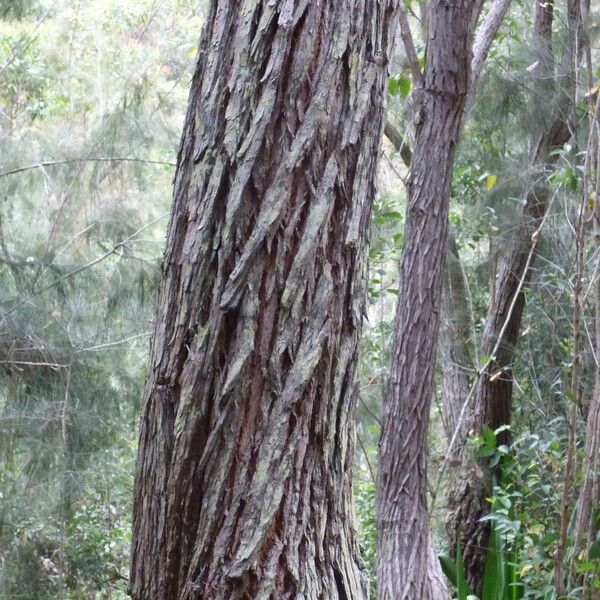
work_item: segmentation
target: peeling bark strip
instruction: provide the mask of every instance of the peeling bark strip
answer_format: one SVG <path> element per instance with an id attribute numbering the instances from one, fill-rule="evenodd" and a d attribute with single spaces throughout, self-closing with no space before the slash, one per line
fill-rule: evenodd
<path id="1" fill-rule="evenodd" d="M 419 103 L 417 110 L 416 137 L 409 186 L 404 248 L 401 263 L 399 300 L 394 328 L 391 368 L 385 407 L 378 475 L 378 597 L 382 600 L 438 600 L 440 592 L 434 592 L 428 573 L 428 556 L 429 540 L 426 490 L 427 472 L 426 444 L 435 354 L 439 325 L 451 173 L 469 84 L 472 43 L 472 24 L 478 7 L 470 0 L 429 0 L 427 11 L 427 36 L 426 63 L 422 86 L 417 92 Z"/>
<path id="2" fill-rule="evenodd" d="M 359 600 L 367 596 L 350 509 L 355 391 L 353 380 L 365 297 L 366 269 L 365 251 L 383 123 L 387 65 L 396 19 L 394 0 L 246 0 L 212 0 L 202 36 L 180 151 L 151 359 L 143 407 L 135 487 L 133 546 L 130 592 L 135 600 L 327 599 Z"/>

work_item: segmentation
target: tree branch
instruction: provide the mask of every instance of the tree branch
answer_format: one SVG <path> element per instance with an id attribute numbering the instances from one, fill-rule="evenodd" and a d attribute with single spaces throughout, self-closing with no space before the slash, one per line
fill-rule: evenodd
<path id="1" fill-rule="evenodd" d="M 496 0 L 490 10 L 476 35 L 473 52 L 471 83 L 470 86 L 470 95 L 472 95 L 482 71 L 492 44 L 507 11 L 511 3 L 511 0 Z"/>
<path id="2" fill-rule="evenodd" d="M 399 153 L 406 167 L 410 167 L 412 160 L 412 152 L 405 140 L 405 137 L 399 129 L 388 119 L 385 125 L 384 134 L 392 144 L 397 152 Z"/>
<path id="3" fill-rule="evenodd" d="M 469 105 L 472 100 L 477 84 L 493 42 L 505 15 L 511 5 L 511 0 L 496 0 L 477 33 L 474 45 L 472 64 L 472 72 L 469 93 Z M 401 5 L 400 10 L 400 23 L 401 35 L 413 77 L 415 85 L 422 83 L 422 75 L 406 12 Z M 385 126 L 385 135 L 400 155 L 405 165 L 410 168 L 412 158 L 412 151 L 406 143 L 404 136 L 394 124 L 388 119 Z"/>
<path id="4" fill-rule="evenodd" d="M 401 36 L 406 53 L 415 86 L 419 88 L 423 80 L 423 76 L 419 64 L 418 56 L 415 48 L 411 31 L 406 12 L 401 1 L 400 3 L 399 12 L 400 30 Z"/>
<path id="5" fill-rule="evenodd" d="M 92 157 L 90 158 L 81 158 L 47 161 L 21 167 L 5 172 L 0 172 L 0 177 L 10 176 L 19 173 L 51 166 L 88 162 L 132 162 L 171 166 L 175 168 L 176 164 L 171 162 L 144 159 L 133 157 Z"/>

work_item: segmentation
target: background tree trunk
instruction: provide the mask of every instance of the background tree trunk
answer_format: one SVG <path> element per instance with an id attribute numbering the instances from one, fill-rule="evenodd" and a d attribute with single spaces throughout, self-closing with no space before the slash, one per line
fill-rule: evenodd
<path id="1" fill-rule="evenodd" d="M 551 151 L 565 144 L 573 133 L 573 124 L 570 120 L 574 95 L 573 80 L 571 76 L 576 46 L 574 37 L 570 37 L 564 52 L 564 63 L 567 68 L 567 83 L 556 80 L 552 46 L 553 2 L 536 4 L 534 37 L 538 46 L 537 93 L 556 98 L 556 109 L 545 124 L 542 120 L 532 135 L 530 163 L 539 180 L 528 192 L 522 218 L 508 253 L 504 255 L 497 281 L 496 290 L 488 310 L 481 345 L 481 355 L 491 356 L 498 343 L 498 348 L 492 361 L 478 379 L 460 433 L 472 431 L 479 436 L 486 425 L 494 429 L 511 422 L 513 380 L 511 372 L 525 305 L 524 287 L 530 282 L 531 270 L 527 270 L 528 258 L 538 242 L 534 235 L 546 213 L 548 196 L 547 177 L 544 171 L 556 158 L 551 156 Z M 461 434 L 456 452 L 462 456 L 462 465 L 455 473 L 448 500 L 449 515 L 448 530 L 453 551 L 460 540 L 469 584 L 476 593 L 481 587 L 489 534 L 489 523 L 479 520 L 490 512 L 489 498 L 492 492 L 492 475 L 484 462 L 477 462 L 466 447 L 466 436 Z M 573 36 L 578 16 L 573 19 L 575 2 L 569 0 L 569 29 Z M 498 444 L 509 444 L 509 434 L 507 430 L 498 436 Z M 504 335 L 499 339 L 504 326 Z"/>
<path id="2" fill-rule="evenodd" d="M 416 599 L 431 600 L 435 597 L 429 576 L 429 535 L 426 492 L 427 470 L 426 444 L 434 362 L 440 314 L 451 173 L 469 84 L 474 19 L 476 15 L 475 2 L 454 1 L 446 3 L 433 0 L 428 4 L 426 64 L 421 87 L 417 90 L 416 137 L 408 190 L 408 202 L 404 247 L 401 261 L 399 298 L 394 328 L 391 371 L 385 404 L 378 473 L 378 595 L 381 600 Z"/>
<path id="3" fill-rule="evenodd" d="M 364 306 L 366 277 L 365 249 L 382 131 L 388 57 L 396 20 L 394 0 L 249 2 L 212 0 L 203 33 L 178 162 L 150 368 L 143 407 L 135 487 L 133 546 L 130 592 L 135 600 L 234 599 L 365 599 L 366 595 L 351 511 L 351 469 L 353 457 L 354 371 Z"/>
<path id="4" fill-rule="evenodd" d="M 466 437 L 465 422 L 459 423 L 462 406 L 469 393 L 469 375 L 474 369 L 473 359 L 469 353 L 473 343 L 470 326 L 471 320 L 467 285 L 456 241 L 454 235 L 450 233 L 447 241 L 446 264 L 444 283 L 442 295 L 442 317 L 441 321 L 437 363 L 441 377 L 442 395 L 442 407 L 447 434 L 450 440 L 457 427 L 461 427 L 461 438 Z M 459 456 L 455 448 L 452 455 Z"/>
<path id="5" fill-rule="evenodd" d="M 594 541 L 598 530 L 597 508 L 600 504 L 600 367 L 596 361 L 596 374 L 594 388 L 588 409 L 585 438 L 585 450 L 583 466 L 583 483 L 580 490 L 576 510 L 573 556 L 570 562 L 569 581 L 573 581 L 573 574 L 583 588 L 582 598 L 587 600 L 599 597 L 600 593 L 593 584 L 594 572 L 577 574 L 575 567 L 576 557 L 580 556 L 580 550 L 583 550 L 583 556 L 589 560 L 588 554 L 591 545 Z M 600 95 L 596 94 L 596 103 L 590 102 L 591 114 L 582 195 L 582 207 L 585 211 L 585 221 L 593 220 L 595 232 L 595 248 L 597 252 L 600 240 L 600 208 L 597 201 L 600 178 Z M 593 350 L 597 362 L 600 358 L 600 278 L 595 283 L 595 346 Z M 598 279 L 598 267 L 595 274 Z M 594 200 L 591 207 L 590 199 Z"/>

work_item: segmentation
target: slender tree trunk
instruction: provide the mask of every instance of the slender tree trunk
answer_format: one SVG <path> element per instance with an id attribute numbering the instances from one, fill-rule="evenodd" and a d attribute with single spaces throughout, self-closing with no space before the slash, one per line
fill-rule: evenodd
<path id="1" fill-rule="evenodd" d="M 426 445 L 434 363 L 440 314 L 451 173 L 469 84 L 475 3 L 461 0 L 448 2 L 432 0 L 428 4 L 426 65 L 421 87 L 417 91 L 416 137 L 408 190 L 408 203 L 404 247 L 401 261 L 399 301 L 395 320 L 391 370 L 385 405 L 378 474 L 378 597 L 382 600 L 435 599 L 428 568 L 430 551 L 427 506 L 427 466 Z"/>
<path id="2" fill-rule="evenodd" d="M 572 135 L 572 126 L 573 80 L 571 76 L 576 44 L 571 36 L 564 54 L 569 75 L 566 82 L 556 82 L 552 46 L 553 2 L 536 3 L 535 35 L 538 45 L 538 70 L 540 82 L 536 93 L 556 98 L 556 109 L 547 121 L 540 121 L 532 137 L 531 166 L 539 175 L 539 183 L 527 192 L 523 215 L 510 250 L 504 257 L 497 281 L 496 290 L 486 318 L 481 347 L 481 355 L 491 355 L 498 343 L 498 349 L 491 363 L 477 380 L 465 421 L 461 428 L 462 432 L 472 431 L 479 434 L 486 425 L 494 429 L 511 422 L 513 380 L 511 366 L 514 359 L 525 303 L 524 287 L 530 282 L 531 270 L 527 270 L 528 259 L 538 242 L 536 232 L 546 212 L 548 191 L 545 168 L 556 159 L 551 156 L 551 151 L 565 144 Z M 492 491 L 492 475 L 483 462 L 477 463 L 466 447 L 466 435 L 460 438 L 458 450 L 462 458 L 462 464 L 450 488 L 448 530 L 453 550 L 461 542 L 468 581 L 476 593 L 481 587 L 489 534 L 489 522 L 480 522 L 481 518 L 489 513 L 490 507 L 488 500 Z M 509 442 L 508 432 L 502 432 L 497 443 L 504 444 Z M 574 2 L 569 0 L 569 11 L 572 20 Z M 571 31 L 575 24 L 570 20 Z"/>
<path id="3" fill-rule="evenodd" d="M 462 429 L 461 438 L 466 437 L 465 422 L 460 423 L 460 416 L 463 404 L 469 393 L 469 372 L 473 372 L 474 366 L 470 350 L 473 343 L 469 325 L 471 321 L 467 285 L 455 238 L 449 233 L 446 256 L 446 267 L 442 297 L 442 315 L 439 340 L 437 365 L 441 376 L 442 388 L 442 409 L 447 433 L 450 440 L 458 426 Z M 453 452 L 455 458 L 459 453 Z"/>
<path id="4" fill-rule="evenodd" d="M 578 557 L 581 549 L 586 556 L 598 530 L 597 521 L 594 514 L 600 502 L 600 367 L 597 364 L 595 385 L 587 416 L 583 473 L 584 477 L 577 502 L 573 556 Z M 586 158 L 582 199 L 582 206 L 586 212 L 585 221 L 594 219 L 596 251 L 600 241 L 600 208 L 597 201 L 598 190 L 600 189 L 600 174 L 598 170 L 600 163 L 600 95 L 598 95 L 592 112 Z M 596 338 L 594 351 L 596 361 L 600 361 L 600 278 L 595 283 L 596 296 L 595 317 Z M 600 593 L 593 585 L 593 572 L 577 576 L 584 588 L 583 598 L 590 599 L 600 597 Z M 572 558 L 569 578 L 573 579 L 575 558 Z M 589 208 L 590 198 L 594 198 L 593 209 Z"/>
<path id="5" fill-rule="evenodd" d="M 281 2 L 212 0 L 204 28 L 178 162 L 150 366 L 143 407 L 136 475 L 130 592 L 135 600 L 362 599 L 367 595 L 353 524 L 351 485 L 355 397 L 354 374 L 364 306 L 366 274 L 365 249 L 382 131 L 388 59 L 396 18 L 394 1 L 285 0 Z"/>

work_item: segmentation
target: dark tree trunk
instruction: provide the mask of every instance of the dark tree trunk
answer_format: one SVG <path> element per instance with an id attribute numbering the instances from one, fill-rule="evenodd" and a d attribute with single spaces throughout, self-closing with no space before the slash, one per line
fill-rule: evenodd
<path id="1" fill-rule="evenodd" d="M 136 476 L 130 593 L 136 600 L 361 599 L 367 595 L 353 526 L 351 483 L 355 397 L 354 373 L 365 298 L 366 269 L 365 250 L 382 131 L 388 58 L 396 19 L 394 1 L 284 0 L 251 2 L 212 0 L 203 33 L 178 162 L 150 367 L 143 408 Z"/>
<path id="2" fill-rule="evenodd" d="M 527 282 L 529 275 L 525 270 L 531 243 L 531 235 L 535 229 L 535 221 L 529 219 L 521 225 L 523 231 L 519 233 L 514 252 L 506 260 L 499 274 L 494 306 L 490 306 L 485 325 L 481 353 L 491 355 L 505 322 L 509 323 L 492 363 L 478 379 L 464 421 L 460 426 L 460 443 L 453 453 L 453 457 L 462 457 L 460 467 L 454 474 L 448 501 L 449 513 L 448 530 L 453 550 L 461 540 L 467 578 L 473 590 L 477 593 L 481 585 L 489 533 L 489 523 L 479 520 L 491 511 L 488 499 L 491 495 L 492 475 L 484 462 L 477 463 L 466 445 L 467 432 L 481 433 L 486 425 L 494 429 L 510 422 L 512 395 L 512 378 L 510 369 L 518 336 L 525 298 L 523 293 L 519 293 L 515 304 L 513 300 L 523 276 Z M 499 435 L 498 444 L 508 443 L 507 431 Z"/>
<path id="3" fill-rule="evenodd" d="M 392 365 L 385 404 L 378 473 L 378 597 L 382 600 L 436 600 L 429 575 L 430 548 L 426 494 L 427 468 L 426 445 L 434 363 L 440 315 L 451 173 L 468 89 L 472 48 L 472 31 L 477 3 L 464 0 L 446 2 L 431 0 L 428 5 L 426 65 L 421 88 L 417 90 L 416 137 L 408 190 L 408 201 L 404 248 L 401 261 L 400 289 L 392 351 Z"/>
<path id="4" fill-rule="evenodd" d="M 546 122 L 540 121 L 532 137 L 531 166 L 539 181 L 527 194 L 522 218 L 508 254 L 504 255 L 494 294 L 486 318 L 481 347 L 482 355 L 491 356 L 498 345 L 492 361 L 478 379 L 460 433 L 471 431 L 479 435 L 486 425 L 494 429 L 511 422 L 513 381 L 511 369 L 515 354 L 525 303 L 525 289 L 532 275 L 527 260 L 539 241 L 535 234 L 546 212 L 548 191 L 545 168 L 556 159 L 551 156 L 552 150 L 565 144 L 572 135 L 572 122 L 568 119 L 572 112 L 572 79 L 567 77 L 568 84 L 556 82 L 552 46 L 553 3 L 536 3 L 535 36 L 538 46 L 539 63 L 537 67 L 539 79 L 537 93 L 556 98 L 556 109 Z M 492 492 L 492 474 L 483 462 L 477 463 L 466 447 L 466 435 L 462 435 L 455 453 L 462 455 L 462 465 L 455 475 L 448 501 L 449 511 L 448 530 L 453 550 L 461 542 L 468 582 L 476 593 L 480 590 L 489 535 L 489 522 L 479 520 L 490 512 L 489 498 Z M 575 44 L 572 39 L 565 51 L 565 63 L 568 73 L 572 72 Z M 506 430 L 498 438 L 498 444 L 509 443 L 509 434 Z M 571 18 L 574 2 L 569 0 Z M 529 265 L 533 264 L 534 254 Z"/>

